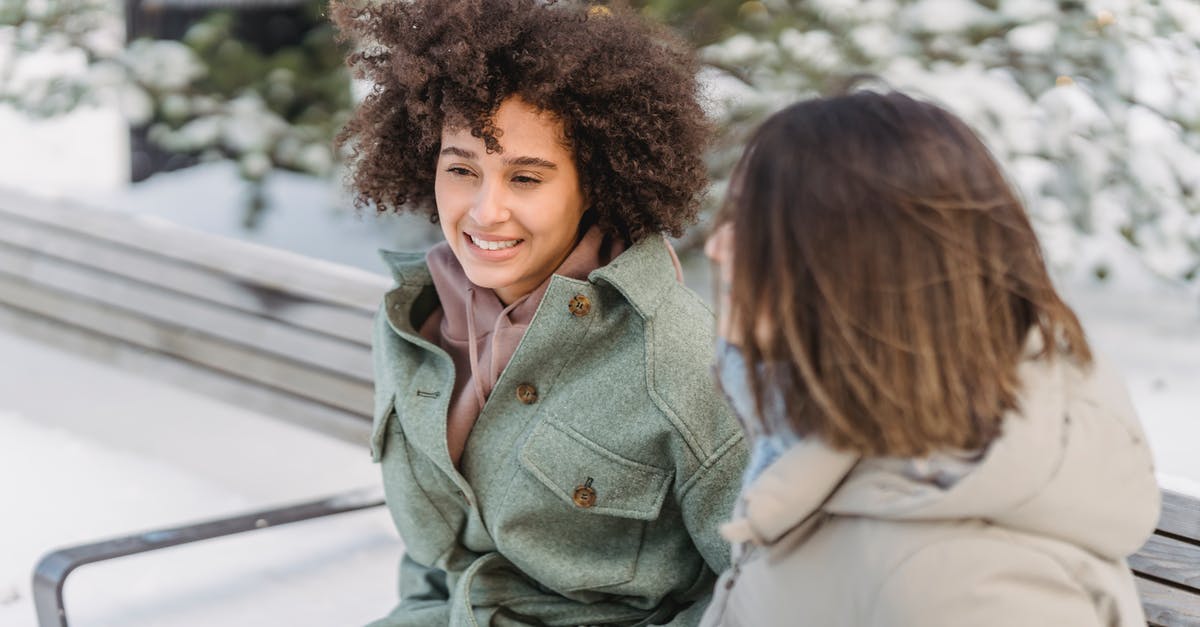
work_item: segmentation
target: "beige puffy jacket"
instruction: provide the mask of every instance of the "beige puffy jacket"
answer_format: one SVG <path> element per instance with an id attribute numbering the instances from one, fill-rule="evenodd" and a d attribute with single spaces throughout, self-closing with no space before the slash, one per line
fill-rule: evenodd
<path id="1" fill-rule="evenodd" d="M 735 543 L 733 568 L 722 575 L 702 625 L 735 627 L 804 626 L 1109 626 L 1146 625 L 1126 557 L 1136 551 L 1153 531 L 1161 503 L 1150 452 L 1121 379 L 1099 362 L 1083 370 L 1067 359 L 1028 359 L 1020 366 L 1023 388 L 1019 411 L 1006 416 L 1003 432 L 977 464 L 948 487 L 899 471 L 895 460 L 860 460 L 812 441 L 801 442 L 770 466 L 745 492 L 736 518 L 723 531 Z"/>

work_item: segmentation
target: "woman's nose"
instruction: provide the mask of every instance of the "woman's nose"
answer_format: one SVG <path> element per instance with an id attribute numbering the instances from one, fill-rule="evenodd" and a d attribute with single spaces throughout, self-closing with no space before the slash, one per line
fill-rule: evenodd
<path id="1" fill-rule="evenodd" d="M 471 219 L 481 227 L 503 223 L 509 219 L 510 213 L 506 206 L 506 199 L 499 186 L 485 183 L 480 188 L 471 211 Z"/>
<path id="2" fill-rule="evenodd" d="M 729 248 L 732 243 L 732 225 L 729 223 L 725 223 L 715 229 L 706 240 L 704 248 L 705 255 L 712 261 L 719 264 L 724 262 L 728 258 Z"/>

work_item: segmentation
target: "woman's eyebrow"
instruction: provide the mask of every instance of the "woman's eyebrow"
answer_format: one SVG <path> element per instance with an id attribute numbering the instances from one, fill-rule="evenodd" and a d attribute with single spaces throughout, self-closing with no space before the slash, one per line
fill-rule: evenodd
<path id="1" fill-rule="evenodd" d="M 556 170 L 557 164 L 541 158 L 529 156 L 522 156 L 513 158 L 505 159 L 505 164 L 510 166 L 529 167 L 535 167 Z"/>
<path id="2" fill-rule="evenodd" d="M 535 167 L 554 170 L 557 170 L 557 164 L 542 158 L 530 156 L 522 156 L 518 157 L 506 158 L 504 162 L 506 166 L 527 167 Z M 473 151 L 454 146 L 449 146 L 441 149 L 441 155 L 450 155 L 470 160 L 478 160 L 478 155 Z"/>
<path id="3" fill-rule="evenodd" d="M 442 149 L 440 153 L 442 155 L 451 155 L 470 160 L 477 160 L 478 156 L 475 152 L 454 146 L 450 146 Z"/>

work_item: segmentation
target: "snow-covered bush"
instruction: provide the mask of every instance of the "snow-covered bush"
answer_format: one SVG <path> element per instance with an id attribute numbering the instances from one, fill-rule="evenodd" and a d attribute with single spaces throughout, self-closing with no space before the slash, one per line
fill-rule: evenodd
<path id="1" fill-rule="evenodd" d="M 756 27 L 704 48 L 714 109 L 730 131 L 711 161 L 718 178 L 728 171 L 746 131 L 767 112 L 801 98 L 828 92 L 848 75 L 870 72 L 888 85 L 944 104 L 969 121 L 1008 168 L 1026 200 L 1054 264 L 1090 270 L 1102 278 L 1110 269 L 1106 255 L 1120 246 L 1134 246 L 1149 268 L 1173 280 L 1195 281 L 1200 273 L 1200 2 L 1183 0 L 769 0 L 743 4 L 744 13 L 756 15 Z"/>
<path id="2" fill-rule="evenodd" d="M 275 167 L 326 177 L 334 170 L 332 138 L 345 119 L 350 105 L 350 81 L 330 26 L 318 17 L 302 43 L 266 55 L 237 40 L 231 13 L 215 13 L 192 27 L 181 41 L 138 39 L 124 47 L 120 0 L 0 0 L 0 100 L 35 116 L 55 116 L 87 104 L 116 104 L 133 126 L 146 126 L 150 140 L 168 151 L 237 161 L 245 178 L 259 182 Z"/>
<path id="3" fill-rule="evenodd" d="M 1170 279 L 1200 285 L 1200 1 L 1189 0 L 631 0 L 649 16 L 669 22 L 701 47 L 712 110 L 727 131 L 709 157 L 714 181 L 710 208 L 723 196 L 728 175 L 747 131 L 769 112 L 798 99 L 830 91 L 850 75 L 870 72 L 893 87 L 946 104 L 977 128 L 1021 188 L 1053 263 L 1106 275 L 1111 252 L 1133 246 L 1149 268 Z M 349 84 L 329 28 L 316 31 L 298 52 L 258 55 L 231 37 L 229 20 L 218 16 L 195 26 L 181 42 L 145 41 L 122 47 L 121 0 L 0 0 L 0 100 L 40 115 L 56 115 L 84 102 L 117 101 L 134 123 L 150 123 L 150 138 L 168 149 L 236 160 L 246 178 L 259 179 L 276 166 L 325 176 L 336 168 L 329 141 L 350 108 Z M 685 247 L 704 234 L 697 229 Z"/>
<path id="4" fill-rule="evenodd" d="M 125 76 L 124 53 L 120 42 L 123 35 L 119 2 L 115 0 L 0 0 L 0 100 L 32 115 L 47 117 L 67 112 L 83 103 L 95 103 L 103 86 L 110 97 L 115 97 L 111 89 Z"/>

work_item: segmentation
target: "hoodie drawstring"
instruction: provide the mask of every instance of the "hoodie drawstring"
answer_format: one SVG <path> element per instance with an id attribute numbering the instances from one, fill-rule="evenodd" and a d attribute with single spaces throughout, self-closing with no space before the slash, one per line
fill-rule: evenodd
<path id="1" fill-rule="evenodd" d="M 477 370 L 478 356 L 477 344 L 479 339 L 476 332 L 474 305 L 475 289 L 467 288 L 466 314 L 469 340 L 468 344 L 469 362 L 476 395 L 480 408 L 484 405 L 486 399 L 480 374 Z"/>
<path id="2" fill-rule="evenodd" d="M 474 389 L 480 408 L 484 405 L 488 396 L 484 389 L 483 378 L 479 370 L 478 344 L 481 338 L 477 335 L 475 317 L 475 298 L 476 290 L 470 286 L 467 290 L 466 308 L 467 330 L 469 338 L 468 345 L 469 363 L 474 384 Z M 502 325 L 506 322 L 511 323 L 508 318 L 509 313 L 527 299 L 530 295 L 526 294 L 504 308 L 497 317 L 491 332 L 493 338 L 497 338 Z M 497 378 L 497 361 L 498 351 L 492 350 L 487 374 L 489 387 L 494 386 Z"/>

